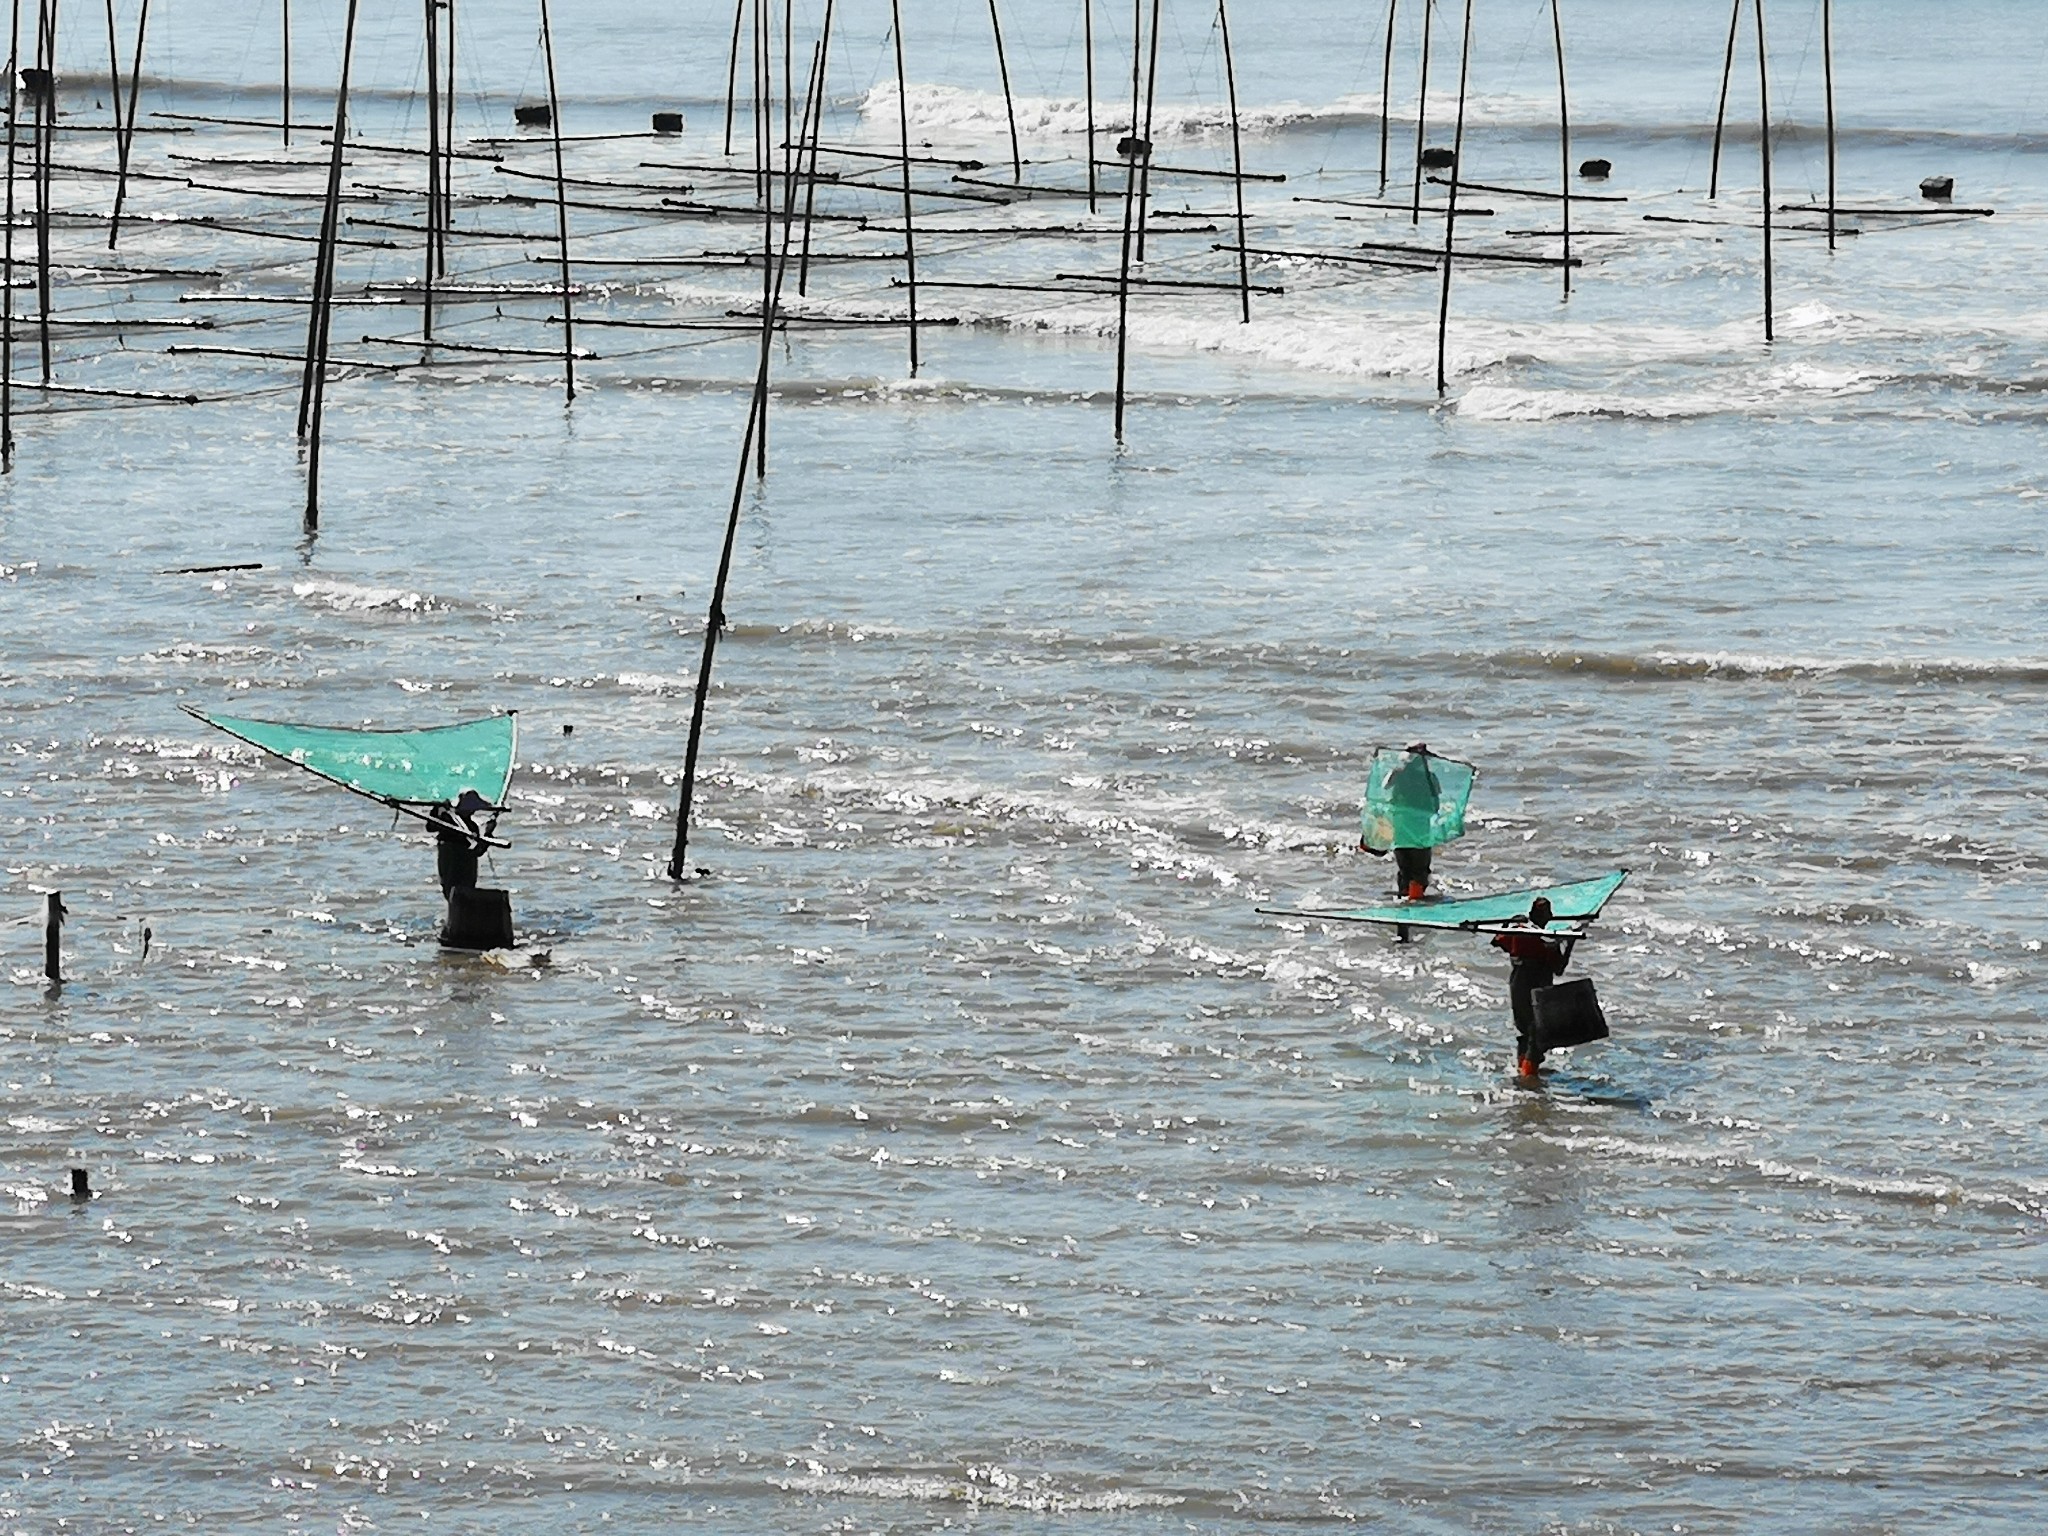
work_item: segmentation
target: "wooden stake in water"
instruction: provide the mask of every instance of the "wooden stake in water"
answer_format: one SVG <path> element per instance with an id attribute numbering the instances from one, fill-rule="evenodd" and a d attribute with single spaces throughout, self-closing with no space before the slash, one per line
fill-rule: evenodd
<path id="1" fill-rule="evenodd" d="M 1159 41 L 1161 29 L 1160 0 L 1153 0 L 1150 22 L 1151 27 L 1145 85 L 1144 120 L 1138 135 L 1144 147 L 1139 173 L 1139 186 L 1136 216 L 1136 260 L 1140 265 L 1146 261 L 1147 227 L 1149 207 L 1149 181 L 1152 158 L 1151 148 L 1154 128 Z"/>
<path id="2" fill-rule="evenodd" d="M 1718 192 L 1718 170 L 1724 135 L 1727 100 L 1731 81 L 1740 19 L 1744 0 L 1733 0 L 1730 24 L 1724 58 L 1724 66 L 1719 93 L 1710 161 L 1709 200 L 1716 200 Z"/>
<path id="3" fill-rule="evenodd" d="M 1021 184 L 1021 150 L 1012 92 L 998 10 L 998 0 L 988 0 L 994 44 L 1005 105 L 1013 159 L 1013 181 Z"/>
<path id="4" fill-rule="evenodd" d="M 446 13 L 444 39 L 446 63 L 446 84 L 444 98 L 443 150 L 440 182 L 441 214 L 438 225 L 437 270 L 444 279 L 448 273 L 447 252 L 453 209 L 453 174 L 457 97 L 456 47 L 457 43 L 456 0 L 443 0 Z"/>
<path id="5" fill-rule="evenodd" d="M 61 946 L 61 929 L 68 912 L 59 892 L 49 892 L 46 899 L 45 946 L 45 979 L 54 986 L 62 986 Z"/>
<path id="6" fill-rule="evenodd" d="M 1398 0 L 1389 0 L 1383 66 L 1382 109 L 1380 116 L 1379 175 L 1379 194 L 1384 197 L 1387 188 L 1390 127 L 1391 77 L 1394 49 Z"/>
<path id="7" fill-rule="evenodd" d="M 1457 112 L 1448 190 L 1437 352 L 1437 391 L 1441 399 L 1447 391 L 1447 335 L 1454 251 L 1453 246 L 1459 186 L 1462 170 L 1462 146 L 1469 77 L 1473 0 L 1465 0 Z"/>
<path id="8" fill-rule="evenodd" d="M 21 0 L 12 0 L 7 71 L 7 138 L 4 249 L 4 263 L 0 263 L 0 473 L 11 472 L 14 446 L 12 422 L 12 376 L 13 364 L 15 185 L 19 91 L 19 44 Z"/>
<path id="9" fill-rule="evenodd" d="M 1563 297 L 1568 300 L 1571 293 L 1571 151 L 1565 57 L 1559 0 L 1550 0 L 1559 84 L 1561 173 L 1562 251 Z"/>
<path id="10" fill-rule="evenodd" d="M 337 87 L 328 182 L 323 211 L 320 252 L 316 261 L 315 290 L 311 311 L 300 417 L 300 437 L 308 440 L 308 470 L 304 525 L 307 535 L 317 531 L 319 519 L 319 493 L 325 385 L 338 234 L 342 165 L 347 126 L 347 107 L 358 0 L 349 0 L 345 21 L 341 68 Z"/>
<path id="11" fill-rule="evenodd" d="M 1423 169 L 1422 160 L 1426 142 L 1427 99 L 1434 0 L 1423 0 L 1421 56 L 1416 129 L 1416 145 L 1411 213 L 1411 225 L 1418 225 L 1423 183 Z"/>
<path id="12" fill-rule="evenodd" d="M 282 60 L 281 89 L 281 124 L 283 144 L 288 148 L 291 143 L 291 36 L 290 0 L 282 0 L 281 31 Z"/>
<path id="13" fill-rule="evenodd" d="M 117 130 L 118 156 L 116 193 L 110 219 L 109 250 L 116 248 L 127 182 L 139 102 L 139 83 L 150 0 L 142 0 L 139 10 L 135 47 L 129 78 L 129 91 L 124 125 Z"/>
<path id="14" fill-rule="evenodd" d="M 1083 16 L 1085 112 L 1087 148 L 1087 183 L 1090 213 L 1097 212 L 1098 186 L 1095 105 L 1094 56 L 1092 18 L 1093 0 L 1083 0 Z"/>
<path id="15" fill-rule="evenodd" d="M 52 309 L 50 198 L 53 139 L 56 120 L 56 43 L 58 12 L 57 0 L 42 0 L 39 17 L 38 64 L 44 71 L 45 87 L 37 97 L 36 172 L 37 206 L 36 213 L 39 313 L 39 344 L 42 382 L 51 383 L 53 368 L 50 322 Z"/>
<path id="16" fill-rule="evenodd" d="M 798 294 L 806 294 L 818 168 L 819 150 L 834 9 L 833 0 L 826 0 L 818 46 L 816 74 L 812 95 L 809 162 L 805 185 L 805 202 L 798 276 Z"/>
<path id="17" fill-rule="evenodd" d="M 899 106 L 899 137 L 907 283 L 909 331 L 909 364 L 911 377 L 917 377 L 919 366 L 917 291 L 910 149 L 907 107 L 907 90 L 900 0 L 891 0 L 891 9 Z"/>
<path id="18" fill-rule="evenodd" d="M 1127 387 L 1128 322 L 1133 244 L 1137 215 L 1140 156 L 1149 156 L 1149 147 L 1140 138 L 1136 114 L 1143 47 L 1143 12 L 1138 9 L 1134 15 L 1133 54 L 1133 118 L 1128 151 L 1124 156 L 1127 172 L 1124 196 L 1122 238 L 1118 284 L 1118 315 L 1113 427 L 1116 444 L 1123 445 Z"/>
<path id="19" fill-rule="evenodd" d="M 557 197 L 559 268 L 562 296 L 563 336 L 563 358 L 565 373 L 565 405 L 573 402 L 576 396 L 574 370 L 573 310 L 561 118 L 552 45 L 548 0 L 540 0 L 540 21 L 548 88 Z"/>
<path id="20" fill-rule="evenodd" d="M 724 154 L 729 158 L 732 153 L 732 136 L 735 114 L 737 72 L 740 38 L 745 16 L 746 0 L 735 0 L 734 20 L 729 61 L 724 132 Z"/>
<path id="21" fill-rule="evenodd" d="M 1833 80 L 1832 57 L 1831 0 L 1822 0 L 1821 14 L 1823 47 L 1824 86 L 1826 105 L 1828 200 L 1827 213 L 1828 248 L 1831 252 L 1837 249 L 1837 136 Z"/>
<path id="22" fill-rule="evenodd" d="M 1243 164 L 1239 112 L 1234 77 L 1234 66 L 1227 15 L 1227 0 L 1218 0 L 1218 18 L 1231 124 L 1231 131 L 1241 308 L 1241 323 L 1249 324 L 1251 317 Z"/>
<path id="23" fill-rule="evenodd" d="M 703 727 L 717 644 L 726 623 L 725 605 L 750 458 L 755 456 L 755 437 L 765 418 L 773 337 L 780 295 L 789 262 L 795 207 L 794 180 L 785 180 L 782 242 L 763 309 L 755 384 L 741 447 L 718 569 L 709 610 L 680 787 L 676 828 L 668 869 L 669 878 L 679 881 L 688 877 L 688 839 Z M 822 113 L 822 40 L 805 105 L 806 118 Z M 767 209 L 768 226 L 773 229 L 773 205 Z"/>
<path id="24" fill-rule="evenodd" d="M 1754 0 L 1757 37 L 1760 93 L 1759 127 L 1762 198 L 1764 325 L 1766 342 L 1774 341 L 1774 305 L 1773 288 L 1771 144 L 1768 102 L 1767 56 L 1763 0 Z"/>
<path id="25" fill-rule="evenodd" d="M 428 93 L 427 193 L 425 258 L 422 300 L 422 339 L 430 342 L 433 336 L 434 282 L 436 271 L 436 248 L 441 210 L 439 161 L 441 154 L 440 132 L 441 122 L 438 0 L 424 0 L 425 71 Z"/>

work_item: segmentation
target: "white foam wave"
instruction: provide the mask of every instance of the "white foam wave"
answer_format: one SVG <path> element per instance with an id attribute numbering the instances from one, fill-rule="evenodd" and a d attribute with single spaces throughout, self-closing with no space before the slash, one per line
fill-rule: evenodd
<path id="1" fill-rule="evenodd" d="M 292 591 L 295 596 L 340 612 L 370 612 L 388 609 L 405 612 L 425 612 L 439 609 L 446 606 L 430 596 L 400 587 L 361 586 L 335 580 L 313 579 L 293 583 Z"/>
<path id="2" fill-rule="evenodd" d="M 1896 376 L 1884 371 L 1834 367 L 1799 362 L 1738 382 L 1659 394 L 1536 388 L 1506 383 L 1475 383 L 1456 403 L 1457 414 L 1473 420 L 1503 422 L 1541 422 L 1570 417 L 1595 416 L 1665 420 L 1728 414 L 1766 414 L 1871 393 Z"/>
<path id="3" fill-rule="evenodd" d="M 833 1472 L 812 1461 L 808 1473 L 775 1482 L 783 1491 L 919 1503 L 950 1503 L 1042 1513 L 1110 1512 L 1154 1508 L 1170 1508 L 1183 1502 L 1179 1497 L 1124 1489 L 1083 1492 L 1058 1488 L 1041 1479 L 1023 1479 L 998 1467 L 970 1468 L 964 1476 L 937 1474 L 865 1474 Z"/>

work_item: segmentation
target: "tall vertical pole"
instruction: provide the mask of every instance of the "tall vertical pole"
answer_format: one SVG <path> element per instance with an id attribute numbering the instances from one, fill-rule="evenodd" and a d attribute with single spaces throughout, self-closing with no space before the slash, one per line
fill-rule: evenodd
<path id="1" fill-rule="evenodd" d="M 735 0 L 735 7 L 728 75 L 724 132 L 724 155 L 729 158 L 732 153 L 732 138 L 735 114 L 737 71 L 740 39 L 747 0 Z"/>
<path id="2" fill-rule="evenodd" d="M 436 271 L 436 249 L 441 209 L 440 184 L 440 130 L 441 122 L 438 0 L 424 0 L 424 38 L 426 53 L 425 70 L 428 92 L 427 192 L 425 258 L 423 281 L 422 340 L 431 342 L 433 335 L 434 280 Z"/>
<path id="3" fill-rule="evenodd" d="M 445 117 L 442 133 L 443 153 L 439 194 L 442 204 L 437 243 L 437 269 L 442 278 L 447 276 L 447 250 L 453 210 L 453 164 L 457 99 L 457 39 L 456 0 L 444 0 L 446 15 L 443 41 L 446 60 L 446 82 L 443 106 Z"/>
<path id="4" fill-rule="evenodd" d="M 988 0 L 994 44 L 1005 105 L 1013 159 L 1013 182 L 1021 184 L 1021 150 L 1012 92 L 998 10 L 998 0 Z"/>
<path id="5" fill-rule="evenodd" d="M 826 0 L 821 29 L 813 104 L 811 109 L 810 152 L 805 188 L 805 201 L 798 275 L 798 292 L 801 297 L 807 292 L 808 267 L 818 171 L 818 162 L 834 9 L 833 0 Z"/>
<path id="6" fill-rule="evenodd" d="M 1090 212 L 1097 212 L 1098 190 L 1095 103 L 1093 31 L 1092 24 L 1093 0 L 1082 0 L 1083 8 L 1085 112 L 1087 147 L 1087 183 Z"/>
<path id="7" fill-rule="evenodd" d="M 1123 156 L 1126 168 L 1118 291 L 1118 315 L 1113 427 L 1116 444 L 1123 445 L 1126 410 L 1129 297 L 1139 180 L 1138 157 L 1149 154 L 1149 147 L 1142 145 L 1136 111 L 1143 46 L 1143 14 L 1139 0 L 1134 0 L 1133 65 L 1133 109 L 1129 151 Z"/>
<path id="8" fill-rule="evenodd" d="M 1768 99 L 1767 58 L 1763 0 L 1754 0 L 1757 35 L 1760 94 L 1759 124 L 1762 197 L 1764 327 L 1766 342 L 1774 341 L 1774 302 L 1773 287 L 1771 145 Z"/>
<path id="9" fill-rule="evenodd" d="M 1241 323 L 1249 324 L 1251 319 L 1246 216 L 1239 112 L 1234 77 L 1234 66 L 1227 15 L 1227 0 L 1218 0 L 1218 17 L 1231 123 L 1231 131 L 1241 309 Z"/>
<path id="10" fill-rule="evenodd" d="M 794 0 L 784 0 L 783 17 L 783 118 L 784 122 L 783 145 L 783 172 L 785 180 L 794 175 L 796 164 L 794 109 L 793 54 Z"/>
<path id="11" fill-rule="evenodd" d="M 11 472 L 13 456 L 12 399 L 14 287 L 15 180 L 19 91 L 19 41 L 21 0 L 11 0 L 7 73 L 7 152 L 5 204 L 4 261 L 0 261 L 0 473 Z"/>
<path id="12" fill-rule="evenodd" d="M 39 33 L 38 64 L 45 72 L 45 87 L 37 100 L 37 248 L 39 311 L 39 341 L 42 382 L 48 383 L 52 380 L 53 365 L 50 323 L 52 300 L 51 269 L 50 189 L 57 89 L 56 71 L 58 0 L 43 0 Z"/>
<path id="13" fill-rule="evenodd" d="M 291 141 L 291 39 L 290 0 L 282 0 L 281 32 L 282 54 L 281 123 L 283 144 L 289 148 Z"/>
<path id="14" fill-rule="evenodd" d="M 1457 112 L 1453 146 L 1453 160 L 1449 176 L 1437 353 L 1437 392 L 1441 399 L 1447 391 L 1447 335 L 1453 264 L 1453 246 L 1459 186 L 1462 173 L 1462 143 L 1468 87 L 1473 0 L 1465 0 Z"/>
<path id="15" fill-rule="evenodd" d="M 1423 180 L 1422 160 L 1426 141 L 1427 99 L 1434 0 L 1422 0 L 1422 34 L 1420 76 L 1417 110 L 1415 163 L 1411 225 L 1419 225 Z"/>
<path id="16" fill-rule="evenodd" d="M 1160 0 L 1153 0 L 1150 27 L 1143 126 L 1138 132 L 1144 147 L 1139 174 L 1139 187 L 1136 221 L 1136 261 L 1142 265 L 1146 259 L 1146 241 L 1149 204 L 1149 186 L 1151 151 L 1154 127 L 1159 41 L 1161 30 Z"/>
<path id="17" fill-rule="evenodd" d="M 358 0 L 349 0 L 345 22 L 341 68 L 337 87 L 329 171 L 321 235 L 320 257 L 316 260 L 315 291 L 310 314 L 306 370 L 300 414 L 300 437 L 309 438 L 307 493 L 303 526 L 309 536 L 317 531 L 319 520 L 319 494 L 324 396 L 339 223 L 339 207 L 344 148 L 347 126 L 347 107 Z"/>
<path id="18" fill-rule="evenodd" d="M 110 219 L 109 250 L 116 248 L 127 182 L 139 100 L 139 80 L 150 0 L 142 0 L 139 10 L 135 48 L 129 78 L 129 93 L 125 117 L 125 126 L 117 134 L 117 179 L 116 194 Z"/>
<path id="19" fill-rule="evenodd" d="M 770 168 L 767 125 L 772 87 L 772 70 L 770 62 L 771 41 L 766 0 L 754 0 L 753 63 L 756 192 L 759 200 L 766 202 L 770 199 Z"/>
<path id="20" fill-rule="evenodd" d="M 573 313 L 565 175 L 562 146 L 562 127 L 551 34 L 548 0 L 541 0 L 539 5 L 544 58 L 547 75 L 557 196 L 559 268 L 562 296 L 562 310 L 564 334 L 565 405 L 572 403 L 576 396 L 574 372 Z"/>
<path id="21" fill-rule="evenodd" d="M 1826 101 L 1828 202 L 1827 218 L 1828 244 L 1831 252 L 1837 248 L 1837 138 L 1832 61 L 1831 0 L 1822 0 L 1821 16 L 1822 20 L 1824 79 Z"/>
<path id="22" fill-rule="evenodd" d="M 1559 0 L 1551 0 L 1551 7 L 1559 84 L 1560 120 L 1563 297 L 1568 300 L 1571 292 L 1571 159 L 1569 116 L 1564 45 L 1563 41 Z"/>
<path id="23" fill-rule="evenodd" d="M 1734 62 L 1739 26 L 1744 0 L 1733 0 L 1730 24 L 1724 58 L 1724 66 L 1719 93 L 1710 161 L 1709 200 L 1718 199 L 1718 171 L 1724 135 L 1727 102 Z"/>
<path id="24" fill-rule="evenodd" d="M 909 363 L 911 377 L 917 377 L 919 362 L 917 295 L 911 171 L 907 110 L 907 90 L 900 0 L 891 0 L 891 9 L 899 106 L 899 139 L 901 155 L 901 177 L 906 260 L 909 327 Z"/>
<path id="25" fill-rule="evenodd" d="M 1382 109 L 1380 116 L 1379 175 L 1379 194 L 1384 197 L 1387 189 L 1390 128 L 1391 80 L 1398 0 L 1388 0 L 1388 9 L 1383 66 Z"/>
<path id="26" fill-rule="evenodd" d="M 105 8 L 109 46 L 110 70 L 110 95 L 117 146 L 121 135 L 123 123 L 119 49 L 114 0 L 106 0 Z"/>

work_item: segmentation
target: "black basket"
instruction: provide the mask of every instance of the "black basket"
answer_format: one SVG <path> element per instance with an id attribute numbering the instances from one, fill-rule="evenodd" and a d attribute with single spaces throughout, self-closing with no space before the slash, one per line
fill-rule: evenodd
<path id="1" fill-rule="evenodd" d="M 1591 979 L 1582 977 L 1533 990 L 1531 996 L 1534 1014 L 1533 1044 L 1540 1053 L 1586 1044 L 1610 1037 L 1610 1032 Z"/>

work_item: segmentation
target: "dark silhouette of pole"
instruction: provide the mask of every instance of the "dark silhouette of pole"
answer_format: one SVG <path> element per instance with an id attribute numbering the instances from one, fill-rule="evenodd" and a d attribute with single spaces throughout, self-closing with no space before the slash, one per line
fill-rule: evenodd
<path id="1" fill-rule="evenodd" d="M 317 532 L 325 384 L 338 233 L 342 166 L 347 123 L 347 105 L 358 0 L 349 0 L 345 22 L 341 69 L 337 87 L 328 183 L 323 212 L 320 253 L 316 261 L 315 292 L 310 314 L 305 380 L 302 386 L 300 437 L 308 441 L 308 470 L 304 525 L 307 535 Z"/>
<path id="2" fill-rule="evenodd" d="M 1382 108 L 1380 116 L 1379 173 L 1379 192 L 1383 198 L 1387 190 L 1390 128 L 1391 77 L 1394 48 L 1398 0 L 1389 0 L 1383 65 Z"/>
<path id="3" fill-rule="evenodd" d="M 899 104 L 899 133 L 903 214 L 906 260 L 909 331 L 909 363 L 911 376 L 916 378 L 919 367 L 917 290 L 910 149 L 907 110 L 907 91 L 900 0 L 891 0 L 891 10 Z"/>
<path id="4" fill-rule="evenodd" d="M 57 81 L 56 68 L 58 0 L 42 0 L 39 19 L 38 62 L 44 73 L 44 87 L 37 97 L 36 123 L 37 249 L 39 311 L 39 345 L 42 382 L 49 383 L 54 373 L 50 324 L 52 304 L 50 202 L 53 140 L 57 114 L 56 105 Z"/>
<path id="5" fill-rule="evenodd" d="M 1152 157 L 1151 148 L 1154 128 L 1159 40 L 1161 30 L 1160 0 L 1153 0 L 1145 84 L 1144 121 L 1138 135 L 1143 146 L 1139 175 L 1139 187 L 1136 217 L 1136 262 L 1145 263 L 1149 200 L 1149 181 Z"/>
<path id="6" fill-rule="evenodd" d="M 736 0 L 729 62 L 724 131 L 724 154 L 729 158 L 732 153 L 732 136 L 735 114 L 737 66 L 741 33 L 745 14 L 746 0 Z"/>
<path id="7" fill-rule="evenodd" d="M 443 106 L 445 117 L 442 135 L 443 150 L 439 191 L 442 207 L 438 228 L 437 252 L 438 272 L 444 278 L 447 274 L 447 250 L 453 211 L 453 163 L 457 101 L 457 39 L 456 0 L 443 0 L 446 15 L 444 41 L 446 60 L 446 85 Z"/>
<path id="8" fill-rule="evenodd" d="M 427 218 L 422 313 L 422 339 L 431 342 L 433 334 L 434 281 L 436 271 L 436 247 L 442 206 L 440 192 L 441 116 L 438 0 L 424 0 L 425 71 L 428 91 L 427 200 Z"/>
<path id="9" fill-rule="evenodd" d="M 129 78 L 129 91 L 124 126 L 117 128 L 117 177 L 116 194 L 110 219 L 109 250 L 116 248 L 127 183 L 139 101 L 139 80 L 150 0 L 142 0 L 139 10 L 135 47 Z"/>
<path id="10" fill-rule="evenodd" d="M 1563 297 L 1568 300 L 1571 292 L 1571 160 L 1569 117 L 1565 57 L 1559 0 L 1551 0 L 1551 8 L 1559 84 L 1561 177 L 1562 250 Z"/>
<path id="11" fill-rule="evenodd" d="M 1128 323 L 1133 246 L 1140 186 L 1139 157 L 1149 157 L 1150 145 L 1140 134 L 1136 116 L 1144 38 L 1143 11 L 1134 7 L 1133 60 L 1133 121 L 1125 159 L 1127 171 L 1123 213 L 1122 238 L 1118 285 L 1118 322 L 1113 425 L 1116 444 L 1123 445 L 1127 389 Z M 1156 30 L 1158 0 L 1154 0 L 1154 21 Z"/>
<path id="12" fill-rule="evenodd" d="M 1093 0 L 1083 0 L 1085 114 L 1087 145 L 1087 181 L 1090 213 L 1097 212 L 1098 187 L 1095 106 L 1094 59 L 1092 16 Z"/>
<path id="13" fill-rule="evenodd" d="M 561 120 L 549 16 L 548 0 L 540 0 L 540 21 L 548 87 L 557 197 L 559 268 L 562 291 L 563 355 L 565 374 L 565 406 L 575 400 L 573 317 L 565 172 L 563 158 Z"/>
<path id="14" fill-rule="evenodd" d="M 1827 217 L 1828 245 L 1831 252 L 1837 248 L 1837 138 L 1832 61 L 1831 0 L 1822 0 L 1821 12 L 1823 47 L 1824 85 L 1826 103 L 1828 200 Z"/>
<path id="15" fill-rule="evenodd" d="M 1718 199 L 1718 170 L 1724 135 L 1727 100 L 1731 81 L 1739 26 L 1744 0 L 1733 0 L 1716 116 L 1710 161 L 1709 200 Z"/>
<path id="16" fill-rule="evenodd" d="M 1462 171 L 1462 144 L 1469 76 L 1473 0 L 1465 0 L 1457 110 L 1453 146 L 1453 159 L 1449 175 L 1437 353 L 1437 391 L 1441 399 L 1447 391 L 1447 336 L 1454 252 L 1453 247 L 1459 185 Z"/>
<path id="17" fill-rule="evenodd" d="M 811 110 L 810 155 L 805 187 L 805 202 L 798 275 L 798 294 L 806 295 L 816 189 L 818 174 L 818 162 L 834 7 L 833 0 L 826 0 L 818 49 L 818 58 Z"/>
<path id="18" fill-rule="evenodd" d="M 281 123 L 283 144 L 288 148 L 291 143 L 291 43 L 290 0 L 282 0 L 281 34 L 282 48 L 282 70 Z"/>
<path id="19" fill-rule="evenodd" d="M 7 71 L 7 138 L 4 249 L 4 272 L 0 272 L 0 473 L 11 472 L 14 446 L 12 419 L 12 381 L 13 363 L 15 187 L 19 93 L 19 41 L 21 0 L 12 0 Z"/>
<path id="20" fill-rule="evenodd" d="M 786 179 L 780 252 L 763 311 L 754 390 L 740 450 L 719 565 L 709 609 L 679 795 L 677 821 L 667 875 L 678 882 L 688 876 L 688 839 L 702 735 L 718 639 L 726 626 L 725 606 L 750 458 L 755 457 L 756 433 L 765 420 L 772 344 L 780 296 L 789 261 L 795 210 L 794 179 Z M 819 60 L 812 72 L 813 87 L 805 106 L 806 117 L 822 112 L 822 41 Z M 774 211 L 771 203 L 766 210 L 766 225 L 772 234 Z"/>
<path id="21" fill-rule="evenodd" d="M 1246 219 L 1240 122 L 1234 75 L 1234 66 L 1227 15 L 1227 0 L 1218 0 L 1218 19 L 1230 112 L 1238 260 L 1242 323 L 1249 324 L 1251 318 Z"/>
<path id="22" fill-rule="evenodd" d="M 61 929 L 68 912 L 59 892 L 49 892 L 46 897 L 45 946 L 45 977 L 54 988 L 62 986 L 61 945 Z"/>
<path id="23" fill-rule="evenodd" d="M 1766 342 L 1774 341 L 1774 303 L 1773 286 L 1771 146 L 1768 100 L 1767 57 L 1763 0 L 1754 0 L 1757 35 L 1760 96 L 1759 118 L 1762 197 L 1764 324 Z"/>
<path id="24" fill-rule="evenodd" d="M 1021 150 L 1011 86 L 998 10 L 998 0 L 988 0 L 994 44 L 1005 105 L 1013 159 L 1013 181 L 1021 183 Z"/>
<path id="25" fill-rule="evenodd" d="M 1426 139 L 1427 99 L 1434 0 L 1422 0 L 1422 39 L 1416 133 L 1416 144 L 1411 214 L 1411 225 L 1418 225 L 1423 183 L 1423 157 Z"/>

